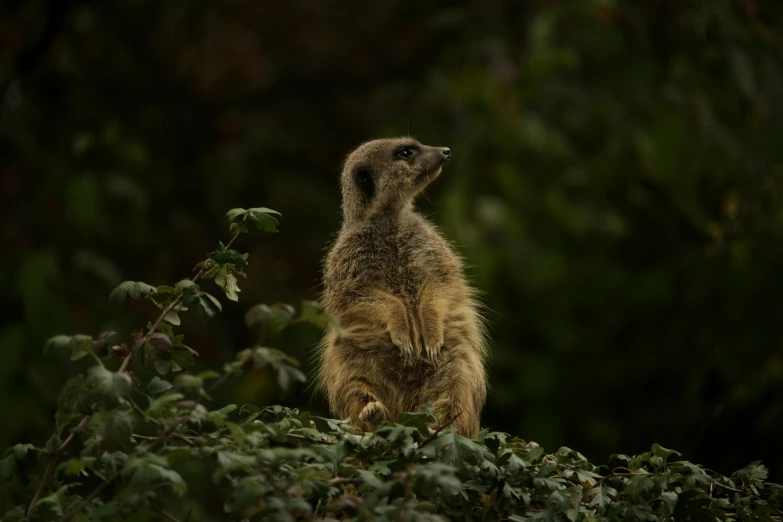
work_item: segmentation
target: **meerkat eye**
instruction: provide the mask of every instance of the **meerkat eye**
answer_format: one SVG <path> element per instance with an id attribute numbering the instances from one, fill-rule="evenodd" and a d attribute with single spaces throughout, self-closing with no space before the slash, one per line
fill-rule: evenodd
<path id="1" fill-rule="evenodd" d="M 415 153 L 416 149 L 415 147 L 407 146 L 403 146 L 398 149 L 395 153 L 395 157 L 399 158 L 404 160 L 409 158 Z"/>

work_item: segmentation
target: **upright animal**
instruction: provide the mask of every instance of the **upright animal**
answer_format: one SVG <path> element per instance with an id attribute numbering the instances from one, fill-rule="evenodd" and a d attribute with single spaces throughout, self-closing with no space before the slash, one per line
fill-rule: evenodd
<path id="1" fill-rule="evenodd" d="M 419 410 L 426 402 L 431 405 L 440 425 L 452 424 L 460 435 L 474 438 L 480 430 L 480 414 L 486 398 L 485 360 L 488 353 L 485 340 L 485 330 L 475 293 L 464 278 L 462 260 L 435 228 L 413 210 L 414 197 L 439 175 L 451 156 L 450 148 L 426 146 L 411 138 L 378 139 L 362 144 L 347 157 L 341 176 L 343 220 L 341 230 L 325 259 L 323 305 L 334 320 L 320 347 L 318 381 L 327 396 L 332 413 L 366 430 L 385 420 L 397 421 L 400 413 Z"/>

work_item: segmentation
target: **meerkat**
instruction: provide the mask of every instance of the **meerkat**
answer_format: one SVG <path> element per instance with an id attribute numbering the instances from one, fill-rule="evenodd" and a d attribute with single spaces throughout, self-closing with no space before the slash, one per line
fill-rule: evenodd
<path id="1" fill-rule="evenodd" d="M 465 277 L 461 258 L 433 225 L 413 210 L 413 199 L 438 176 L 451 157 L 450 148 L 426 146 L 411 138 L 379 139 L 362 144 L 347 157 L 341 176 L 343 222 L 338 237 L 325 258 L 323 306 L 333 320 L 319 349 L 318 383 L 326 393 L 332 413 L 367 431 L 385 420 L 397 421 L 400 413 L 418 411 L 425 403 L 430 405 L 440 425 L 453 424 L 458 434 L 475 439 L 480 429 L 480 414 L 487 396 L 485 363 L 488 353 L 480 303 Z"/>

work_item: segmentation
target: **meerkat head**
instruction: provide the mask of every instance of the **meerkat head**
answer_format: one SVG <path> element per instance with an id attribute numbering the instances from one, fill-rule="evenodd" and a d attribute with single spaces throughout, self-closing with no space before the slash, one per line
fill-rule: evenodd
<path id="1" fill-rule="evenodd" d="M 423 145 L 413 138 L 392 138 L 375 140 L 362 144 L 349 155 L 345 163 L 341 178 L 344 211 L 347 218 L 360 218 L 375 209 L 399 210 L 412 201 L 418 193 L 440 174 L 443 166 L 451 157 L 451 149 L 444 147 L 434 147 Z"/>

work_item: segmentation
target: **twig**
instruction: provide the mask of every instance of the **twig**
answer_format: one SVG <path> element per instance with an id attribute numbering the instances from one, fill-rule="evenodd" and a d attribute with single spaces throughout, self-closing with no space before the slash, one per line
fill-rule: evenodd
<path id="1" fill-rule="evenodd" d="M 727 490 L 745 495 L 753 496 L 755 495 L 749 495 L 749 493 L 745 491 L 725 485 L 716 481 L 715 481 L 711 484 L 713 484 Z"/>
<path id="2" fill-rule="evenodd" d="M 222 375 L 219 379 L 215 381 L 207 388 L 206 392 L 211 393 L 218 387 L 231 377 L 233 376 L 241 370 L 241 366 L 237 366 L 229 372 Z"/>
<path id="3" fill-rule="evenodd" d="M 25 518 L 27 519 L 32 509 L 40 499 L 53 472 L 59 457 L 70 444 L 73 440 L 77 432 L 81 431 L 91 418 L 91 415 L 86 415 L 63 442 L 57 448 L 50 457 L 38 488 L 33 498 L 26 511 Z"/>
<path id="4" fill-rule="evenodd" d="M 170 303 L 159 315 L 143 339 L 144 341 L 148 340 L 150 335 L 154 333 L 166 317 L 182 300 L 185 295 L 181 294 Z M 130 362 L 135 355 L 134 351 L 132 351 L 126 355 L 118 372 L 121 373 L 125 372 Z M 235 233 L 235 234 L 226 246 L 225 248 L 229 249 L 237 239 L 242 231 Z M 205 269 L 203 266 L 192 279 L 191 277 L 191 281 L 196 282 L 204 273 Z"/>
<path id="5" fill-rule="evenodd" d="M 73 441 L 75 434 L 89 422 L 91 415 L 83 417 L 76 429 L 58 448 L 51 456 L 43 475 L 37 491 L 27 509 L 25 518 L 27 519 L 31 510 L 40 499 L 47 485 L 55 466 L 59 456 L 70 444 Z M 170 313 L 181 301 L 184 295 L 180 295 L 173 301 L 162 311 L 143 338 L 144 342 L 158 329 L 168 313 Z M 135 355 L 135 351 L 131 350 L 124 359 L 117 373 L 125 373 L 129 364 Z M 82 503 L 76 508 L 61 520 L 66 520 L 71 517 L 83 508 L 87 504 Z M 240 235 L 241 231 L 235 233 L 225 248 L 230 248 Z M 196 275 L 190 280 L 194 282 L 198 280 L 204 273 L 204 267 L 202 267 Z M 179 424 L 177 422 L 165 436 L 168 436 Z M 129 401 L 133 407 L 135 403 Z M 95 497 L 91 495 L 87 500 Z M 136 411 L 141 411 L 140 408 Z"/>
<path id="6" fill-rule="evenodd" d="M 160 516 L 169 520 L 172 522 L 181 522 L 177 518 L 162 509 L 158 508 L 155 508 L 154 512 Z"/>
<path id="7" fill-rule="evenodd" d="M 165 428 L 164 427 L 163 423 L 153 418 L 143 410 L 131 399 L 127 399 L 128 403 L 135 411 L 149 422 L 161 428 Z"/>
<path id="8" fill-rule="evenodd" d="M 460 412 L 450 418 L 442 424 L 436 427 L 435 432 L 429 436 L 426 440 L 419 445 L 419 449 L 423 447 L 438 438 L 438 437 L 443 430 L 450 425 L 462 414 L 461 410 Z"/>
<path id="9" fill-rule="evenodd" d="M 120 472 L 116 472 L 110 476 L 87 497 L 70 511 L 62 517 L 60 518 L 59 522 L 65 522 L 77 514 L 96 497 L 112 482 L 120 475 Z"/>
<path id="10" fill-rule="evenodd" d="M 360 479 L 354 478 L 335 477 L 329 480 L 329 484 L 334 485 L 352 483 L 358 483 Z"/>
<path id="11" fill-rule="evenodd" d="M 322 440 L 313 439 L 302 435 L 288 433 L 286 436 L 293 439 L 306 441 L 314 443 L 326 445 L 330 445 L 334 444 L 334 441 Z"/>

